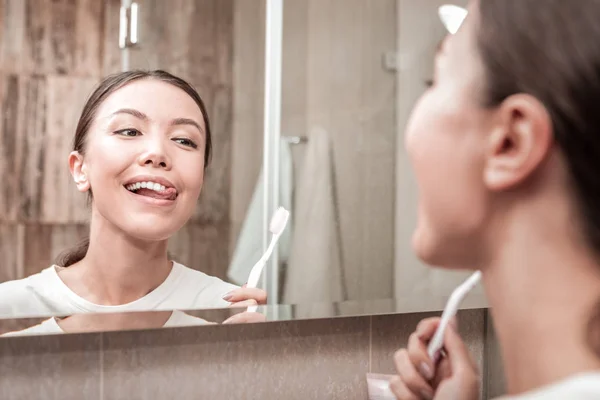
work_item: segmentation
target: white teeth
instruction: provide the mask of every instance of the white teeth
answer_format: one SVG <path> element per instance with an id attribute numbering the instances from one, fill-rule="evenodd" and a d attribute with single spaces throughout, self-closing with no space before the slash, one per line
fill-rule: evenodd
<path id="1" fill-rule="evenodd" d="M 131 184 L 126 186 L 126 189 L 133 191 L 139 190 L 141 188 L 145 188 L 153 190 L 158 192 L 165 191 L 166 187 L 165 186 L 155 182 L 147 181 L 145 182 L 139 182 Z"/>

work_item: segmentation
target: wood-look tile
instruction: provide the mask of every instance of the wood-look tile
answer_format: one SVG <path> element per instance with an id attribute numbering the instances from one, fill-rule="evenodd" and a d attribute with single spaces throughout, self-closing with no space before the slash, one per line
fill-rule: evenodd
<path id="1" fill-rule="evenodd" d="M 122 52 L 119 46 L 119 27 L 121 0 L 105 0 L 101 2 L 97 2 L 104 5 L 104 9 L 103 13 L 104 19 L 104 26 L 102 42 L 103 49 L 102 58 L 102 71 L 101 75 L 104 76 L 111 74 L 116 73 L 121 71 L 121 66 Z"/>
<path id="2" fill-rule="evenodd" d="M 18 120 L 18 124 L 16 134 L 20 142 L 20 150 L 17 154 L 17 176 L 20 176 L 19 185 L 19 205 L 17 219 L 20 221 L 37 220 L 41 217 L 42 189 L 44 176 L 42 168 L 47 151 L 46 142 L 47 133 L 46 116 L 47 109 L 46 98 L 46 80 L 44 76 L 34 75 L 28 77 L 20 76 L 22 83 L 22 90 L 19 94 L 19 99 L 21 115 L 14 115 Z"/>
<path id="3" fill-rule="evenodd" d="M 22 255 L 24 251 L 24 228 L 19 225 L 0 222 L 0 283 L 7 281 L 21 278 L 22 262 L 23 264 Z"/>
<path id="4" fill-rule="evenodd" d="M 440 312 L 432 313 L 397 314 L 372 317 L 372 336 L 371 373 L 395 374 L 395 369 L 393 359 L 394 354 L 398 349 L 406 347 L 409 337 L 415 330 L 418 323 L 423 319 L 440 315 Z M 460 310 L 457 315 L 460 334 L 477 364 L 480 371 L 484 371 L 485 322 L 485 309 L 474 309 L 472 310 Z M 484 387 L 482 384 L 482 392 Z"/>
<path id="5" fill-rule="evenodd" d="M 223 86 L 214 92 L 212 103 L 206 103 L 209 110 L 212 133 L 212 146 L 213 152 L 211 162 L 205 173 L 204 186 L 192 221 L 207 223 L 222 223 L 229 220 L 229 212 L 231 192 L 231 146 L 232 92 L 230 87 Z"/>
<path id="6" fill-rule="evenodd" d="M 1 104 L 2 112 L 0 150 L 3 159 L 0 165 L 0 172 L 5 182 L 0 197 L 0 219 L 7 221 L 22 221 L 32 218 L 38 218 L 40 207 L 40 190 L 42 175 L 40 168 L 40 163 L 44 156 L 45 121 L 46 107 L 46 81 L 44 77 L 39 75 L 10 75 L 0 75 L 2 83 L 2 93 Z"/>
<path id="7" fill-rule="evenodd" d="M 0 192 L 0 220 L 25 222 L 27 221 L 64 223 L 85 221 L 89 212 L 86 207 L 85 196 L 78 193 L 69 173 L 67 160 L 77 121 L 82 105 L 96 80 L 92 79 L 37 75 L 10 75 L 0 75 L 2 90 L 1 104 L 0 141 L 0 173 L 3 177 L 4 183 Z"/>
<path id="8" fill-rule="evenodd" d="M 131 68 L 152 69 L 162 68 L 198 85 L 205 85 L 217 79 L 217 53 L 225 42 L 219 43 L 217 39 L 226 41 L 226 50 L 231 52 L 232 32 L 228 32 L 226 36 L 220 35 L 221 24 L 232 25 L 232 0 L 175 0 L 168 2 L 157 0 L 139 0 L 139 45 L 131 49 Z"/>
<path id="9" fill-rule="evenodd" d="M 3 0 L 0 2 L 1 8 L 0 41 L 0 70 L 4 72 L 13 72 L 22 70 L 23 59 L 22 55 L 24 46 L 26 13 L 26 3 L 22 0 Z"/>
<path id="10" fill-rule="evenodd" d="M 97 78 L 78 78 L 58 76 L 49 76 L 47 84 L 48 104 L 46 124 L 47 128 L 44 157 L 40 167 L 44 175 L 42 183 L 42 200 L 40 222 L 49 223 L 83 223 L 88 220 L 90 211 L 87 205 L 87 195 L 78 192 L 68 169 L 68 156 L 71 151 L 76 126 L 85 101 L 97 83 Z"/>
<path id="11" fill-rule="evenodd" d="M 94 0 L 4 0 L 3 20 L 10 21 L 3 29 L 0 54 L 4 71 L 19 73 L 66 74 L 76 76 L 98 76 L 101 72 L 100 67 L 102 53 L 101 40 L 104 19 L 102 3 Z"/>
<path id="12" fill-rule="evenodd" d="M 41 336 L 8 338 L 0 338 L 0 397 L 4 400 L 37 399 L 57 400 L 72 399 L 80 399 L 101 400 L 101 334 L 76 335 Z"/>
<path id="13" fill-rule="evenodd" d="M 222 279 L 226 279 L 229 258 L 227 242 L 230 227 L 226 224 L 218 225 L 189 222 L 169 240 L 169 252 L 173 259 L 189 267 Z"/>
<path id="14" fill-rule="evenodd" d="M 168 398 L 189 399 L 205 398 L 258 399 L 364 399 L 367 393 L 365 375 L 368 368 L 368 317 L 326 320 L 170 329 L 154 331 L 109 333 L 104 335 L 104 393 L 106 398 L 119 399 Z"/>
<path id="15" fill-rule="evenodd" d="M 19 100 L 22 89 L 18 76 L 14 75 L 1 75 L 0 80 L 1 95 L 0 98 L 1 115 L 0 124 L 0 174 L 3 178 L 3 183 L 0 188 L 0 221 L 15 221 L 17 217 L 18 205 L 18 183 L 20 179 L 17 168 L 17 159 L 19 151 L 19 116 L 23 114 L 19 106 Z"/>
<path id="16" fill-rule="evenodd" d="M 195 86 L 207 106 L 212 127 L 213 141 L 213 156 L 211 165 L 206 172 L 205 183 L 193 220 L 199 222 L 221 222 L 228 218 L 229 212 L 231 161 L 231 139 L 233 60 L 233 0 L 175 0 L 171 2 L 165 2 L 158 0 L 139 1 L 139 45 L 130 49 L 130 68 L 153 69 L 164 69 L 186 80 Z"/>
<path id="17" fill-rule="evenodd" d="M 23 258 L 24 270 L 24 276 L 28 276 L 37 273 L 53 264 L 55 262 L 58 255 L 76 245 L 84 237 L 88 235 L 88 227 L 82 224 L 54 225 L 29 224 L 25 226 L 25 243 L 28 243 L 28 248 Z"/>

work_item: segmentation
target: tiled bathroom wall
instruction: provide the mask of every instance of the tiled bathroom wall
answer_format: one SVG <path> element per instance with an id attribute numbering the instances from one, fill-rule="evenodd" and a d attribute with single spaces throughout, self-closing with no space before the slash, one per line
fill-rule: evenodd
<path id="1" fill-rule="evenodd" d="M 392 356 L 399 347 L 404 346 L 419 320 L 433 314 L 418 313 L 229 326 L 196 327 L 143 331 L 0 339 L 0 396 L 3 400 L 20 399 L 172 399 L 332 399 L 367 399 L 366 373 L 394 373 Z M 459 313 L 460 330 L 481 370 L 486 371 L 486 309 L 465 310 Z M 501 381 L 501 377 L 487 376 L 482 387 L 483 399 L 487 398 L 490 379 Z"/>

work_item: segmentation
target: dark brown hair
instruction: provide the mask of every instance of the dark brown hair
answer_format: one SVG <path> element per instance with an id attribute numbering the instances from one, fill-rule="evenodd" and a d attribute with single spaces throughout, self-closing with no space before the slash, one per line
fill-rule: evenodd
<path id="1" fill-rule="evenodd" d="M 600 252 L 600 111 L 600 49 L 598 43 L 600 39 L 600 2 L 593 0 L 579 0 L 575 2 L 562 0 L 480 0 L 477 39 L 478 50 L 484 67 L 485 78 L 482 101 L 486 107 L 495 107 L 513 94 L 526 93 L 535 97 L 545 106 L 552 120 L 554 138 L 565 157 L 580 215 L 584 238 L 599 260 Z M 591 338 L 600 331 L 600 307 L 593 313 L 588 326 L 588 342 L 600 357 L 600 344 L 598 339 Z"/>
<path id="2" fill-rule="evenodd" d="M 160 70 L 147 71 L 141 70 L 134 70 L 113 74 L 102 80 L 88 99 L 83 109 L 76 128 L 73 146 L 73 150 L 85 156 L 87 135 L 96 117 L 98 109 L 107 97 L 131 82 L 144 79 L 153 79 L 170 84 L 186 92 L 195 102 L 201 110 L 205 127 L 205 138 L 204 167 L 206 168 L 209 164 L 212 150 L 211 131 L 208 114 L 204 102 L 196 90 L 186 81 L 167 72 Z M 79 261 L 85 257 L 89 246 L 89 238 L 85 238 L 73 248 L 64 252 L 57 257 L 56 264 L 60 266 L 67 267 Z M 90 190 L 88 199 L 92 200 L 93 194 Z"/>

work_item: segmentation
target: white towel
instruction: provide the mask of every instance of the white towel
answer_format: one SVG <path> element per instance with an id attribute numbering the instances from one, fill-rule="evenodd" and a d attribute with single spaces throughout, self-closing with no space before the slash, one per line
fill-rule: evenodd
<path id="1" fill-rule="evenodd" d="M 252 267 L 262 256 L 262 237 L 261 233 L 263 228 L 263 199 L 264 183 L 263 174 L 261 170 L 244 222 L 241 229 L 227 274 L 232 283 L 242 285 L 246 283 Z M 293 172 L 292 157 L 289 143 L 281 140 L 280 153 L 280 177 L 279 181 L 280 195 L 280 205 L 288 210 L 292 210 Z M 280 238 L 278 244 L 279 258 L 281 262 L 287 261 L 289 255 L 292 217 Z"/>
<path id="2" fill-rule="evenodd" d="M 335 197 L 335 185 L 331 141 L 327 131 L 317 128 L 309 136 L 305 158 L 299 178 L 296 193 L 296 202 L 294 212 L 295 218 L 290 255 L 288 262 L 283 297 L 283 301 L 288 304 L 300 304 L 339 301 L 344 300 L 344 288 L 339 230 Z"/>

